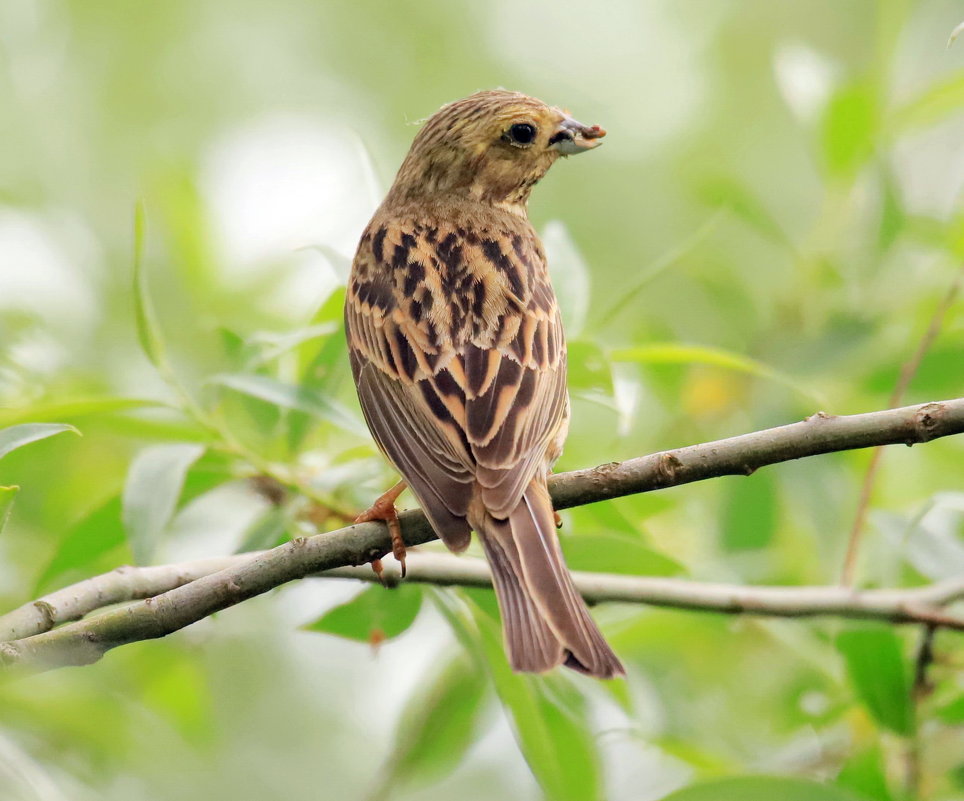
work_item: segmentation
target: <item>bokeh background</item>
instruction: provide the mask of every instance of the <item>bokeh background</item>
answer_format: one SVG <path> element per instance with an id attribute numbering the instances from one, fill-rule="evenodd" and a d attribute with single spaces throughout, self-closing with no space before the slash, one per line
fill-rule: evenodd
<path id="1" fill-rule="evenodd" d="M 535 191 L 530 213 L 548 248 L 569 331 L 574 422 L 560 470 L 582 467 L 794 421 L 821 408 L 839 414 L 882 409 L 964 258 L 964 41 L 945 46 L 964 9 L 956 0 L 733 1 L 313 2 L 306 0 L 5 0 L 0 5 L 0 427 L 29 422 L 69 422 L 79 429 L 12 452 L 0 464 L 0 484 L 21 486 L 0 541 L 0 602 L 4 611 L 57 587 L 129 562 L 160 563 L 271 545 L 364 506 L 393 479 L 359 425 L 340 329 L 341 288 L 357 236 L 387 188 L 421 120 L 445 102 L 495 85 L 525 90 L 611 132 L 598 153 L 559 164 Z M 569 675 L 511 681 L 492 649 L 490 594 L 369 589 L 348 582 L 308 580 L 230 609 L 167 639 L 119 648 L 93 667 L 60 670 L 0 687 L 0 799 L 31 799 L 604 798 L 649 801 L 697 783 L 758 774 L 772 779 L 718 786 L 700 799 L 964 799 L 964 648 L 959 634 L 939 632 L 925 693 L 910 689 L 920 632 L 826 621 L 777 621 L 608 605 L 595 613 L 629 669 L 628 680 L 604 685 Z M 832 455 L 564 513 L 563 541 L 573 567 L 724 581 L 794 585 L 837 582 L 869 453 Z M 964 572 L 964 443 L 960 438 L 885 452 L 856 569 L 860 586 L 913 586 Z M 903 402 L 964 396 L 964 309 L 952 304 Z M 168 357 L 160 372 L 139 345 L 132 288 L 135 202 L 144 203 L 144 273 Z M 288 474 L 331 507 L 311 510 L 295 492 L 268 499 L 246 478 L 263 467 Z M 405 631 L 376 648 L 369 641 L 374 629 Z"/>

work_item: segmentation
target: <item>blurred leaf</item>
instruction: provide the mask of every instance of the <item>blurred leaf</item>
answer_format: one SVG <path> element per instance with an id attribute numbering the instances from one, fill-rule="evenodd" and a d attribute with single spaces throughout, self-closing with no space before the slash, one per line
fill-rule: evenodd
<path id="1" fill-rule="evenodd" d="M 964 208 L 955 212 L 945 226 L 946 230 L 945 238 L 947 248 L 957 260 L 964 260 Z"/>
<path id="2" fill-rule="evenodd" d="M 748 225 L 763 237 L 791 251 L 796 249 L 792 241 L 770 211 L 743 183 L 726 176 L 720 176 L 703 182 L 699 190 L 699 195 L 703 201 L 715 207 L 722 207 L 717 213 L 728 211 Z M 715 216 L 703 226 L 708 234 L 717 223 L 718 218 Z"/>
<path id="3" fill-rule="evenodd" d="M 777 526 L 777 490 L 772 473 L 760 472 L 748 477 L 728 477 L 723 479 L 723 486 L 728 487 L 724 503 L 722 523 L 722 543 L 725 550 L 732 551 L 765 548 L 772 540 Z"/>
<path id="4" fill-rule="evenodd" d="M 170 252 L 170 260 L 184 279 L 184 283 L 200 295 L 210 293 L 216 281 L 212 243 L 215 239 L 207 222 L 208 206 L 192 172 L 172 167 L 160 176 L 151 198 L 157 200 L 155 207 L 163 218 L 166 229 L 165 244 Z"/>
<path id="5" fill-rule="evenodd" d="M 894 243 L 903 229 L 906 219 L 901 196 L 899 183 L 890 170 L 883 170 L 882 179 L 880 219 L 877 246 L 880 253 L 886 252 Z"/>
<path id="6" fill-rule="evenodd" d="M 917 129 L 930 127 L 941 122 L 947 117 L 960 114 L 964 111 L 964 72 L 959 72 L 943 82 L 930 86 L 923 92 L 912 100 L 906 103 L 894 112 L 892 123 L 897 132 L 903 133 Z"/>
<path id="7" fill-rule="evenodd" d="M 147 357 L 156 368 L 166 367 L 166 358 L 164 345 L 154 309 L 150 299 L 146 276 L 143 264 L 143 259 L 145 228 L 145 220 L 143 204 L 139 202 L 135 205 L 134 224 L 133 286 L 135 314 L 138 336 L 142 349 Z"/>
<path id="8" fill-rule="evenodd" d="M 602 325 L 612 320 L 629 305 L 648 284 L 668 269 L 676 264 L 693 251 L 716 229 L 727 210 L 723 208 L 716 211 L 690 236 L 680 244 L 667 251 L 636 272 L 630 285 L 619 292 L 617 300 L 605 311 L 601 318 Z"/>
<path id="9" fill-rule="evenodd" d="M 669 576 L 678 575 L 685 572 L 684 567 L 671 558 L 646 546 L 638 537 L 612 534 L 581 534 L 560 538 L 567 563 L 572 570 L 646 576 Z"/>
<path id="10" fill-rule="evenodd" d="M 570 509 L 562 512 L 564 523 L 563 532 L 570 531 L 569 518 L 574 521 L 572 530 L 576 532 L 576 536 L 581 536 L 581 532 L 601 529 L 617 533 L 629 535 L 634 538 L 638 538 L 641 533 L 640 527 L 636 520 L 625 514 L 617 503 L 599 503 Z M 564 535 L 563 540 L 572 538 Z"/>
<path id="11" fill-rule="evenodd" d="M 220 324 L 216 329 L 217 336 L 220 341 L 221 348 L 229 363 L 235 366 L 240 367 L 243 362 L 243 358 L 246 345 L 244 338 L 236 332 Z"/>
<path id="12" fill-rule="evenodd" d="M 50 423 L 25 423 L 0 430 L 0 459 L 12 451 L 23 446 L 55 435 L 67 431 L 80 435 L 79 431 L 71 425 Z"/>
<path id="13" fill-rule="evenodd" d="M 950 35 L 947 43 L 947 47 L 950 48 L 964 31 L 964 22 L 957 25 Z"/>
<path id="14" fill-rule="evenodd" d="M 481 637 L 482 653 L 499 697 L 510 719 L 519 746 L 531 770 L 548 798 L 554 801 L 592 801 L 603 798 L 598 755 L 586 718 L 577 714 L 578 706 L 563 706 L 546 691 L 550 681 L 546 678 L 514 673 L 510 668 L 505 655 L 499 623 L 473 606 L 473 617 Z"/>
<path id="15" fill-rule="evenodd" d="M 567 342 L 568 384 L 570 391 L 585 390 L 600 390 L 611 396 L 613 392 L 613 382 L 611 370 L 606 353 L 597 343 L 583 340 Z"/>
<path id="16" fill-rule="evenodd" d="M 64 401 L 57 401 L 41 404 L 36 404 L 17 409 L 0 409 L 0 425 L 11 425 L 29 420 L 46 422 L 52 419 L 73 419 L 81 417 L 105 415 L 134 410 L 164 406 L 160 401 L 113 397 L 94 398 L 76 398 Z"/>
<path id="17" fill-rule="evenodd" d="M 690 345 L 668 342 L 670 343 L 657 343 L 617 349 L 610 353 L 610 358 L 616 362 L 631 362 L 653 365 L 670 365 L 703 364 L 744 373 L 774 381 L 790 388 L 812 400 L 819 400 L 811 389 L 798 382 L 791 377 L 755 360 L 733 352 L 708 346 Z"/>
<path id="18" fill-rule="evenodd" d="M 288 511 L 284 508 L 273 506 L 267 509 L 252 522 L 243 535 L 240 546 L 237 548 L 237 552 L 246 552 L 270 548 L 280 544 L 287 532 L 290 523 Z"/>
<path id="19" fill-rule="evenodd" d="M 900 642 L 893 630 L 885 626 L 860 625 L 849 628 L 837 635 L 836 644 L 846 663 L 847 671 L 859 697 L 879 724 L 903 736 L 910 736 L 914 730 L 914 719 L 909 672 L 904 662 Z"/>
<path id="20" fill-rule="evenodd" d="M 353 599 L 332 609 L 313 622 L 302 626 L 303 630 L 327 633 L 362 642 L 382 641 L 396 637 L 408 629 L 415 620 L 421 607 L 423 592 L 420 586 L 412 584 L 402 584 L 389 589 L 379 586 L 368 587 Z"/>
<path id="21" fill-rule="evenodd" d="M 867 83 L 852 83 L 838 89 L 830 99 L 823 117 L 821 135 L 821 149 L 828 172 L 834 176 L 848 176 L 856 172 L 872 153 L 878 125 L 878 107 L 875 87 Z"/>
<path id="22" fill-rule="evenodd" d="M 937 397 L 945 395 L 951 397 L 962 391 L 962 383 L 958 368 L 964 342 L 964 337 L 956 337 L 960 341 L 955 342 L 954 332 L 950 331 L 941 338 L 949 341 L 936 343 L 925 355 L 913 379 L 914 390 L 921 395 Z M 895 385 L 901 366 L 889 361 L 885 361 L 878 364 L 874 370 L 866 378 L 863 383 L 866 391 L 887 395 Z"/>
<path id="23" fill-rule="evenodd" d="M 364 423 L 339 403 L 307 388 L 284 383 L 266 376 L 247 374 L 222 374 L 213 377 L 211 381 L 276 406 L 303 411 L 315 417 L 330 422 L 346 431 L 368 437 L 368 432 Z"/>
<path id="24" fill-rule="evenodd" d="M 323 256 L 331 266 L 342 285 L 346 284 L 350 273 L 352 261 L 347 257 L 336 249 L 324 243 L 317 243 L 319 244 L 308 245 L 298 250 L 314 251 Z M 381 201 L 380 197 L 376 203 Z"/>
<path id="25" fill-rule="evenodd" d="M 442 615 L 450 626 L 460 644 L 473 660 L 473 664 L 479 669 L 486 669 L 486 662 L 480 634 L 475 619 L 475 611 L 472 607 L 474 602 L 468 601 L 470 588 L 439 588 L 427 586 L 426 590 L 435 607 Z M 494 596 L 494 591 L 487 589 L 488 594 Z"/>
<path id="26" fill-rule="evenodd" d="M 964 724 L 964 694 L 962 694 L 940 708 L 937 714 L 941 721 L 949 725 L 960 725 Z"/>
<path id="27" fill-rule="evenodd" d="M 220 486 L 237 479 L 235 470 L 236 466 L 234 457 L 227 453 L 214 450 L 206 450 L 201 457 L 190 466 L 186 473 L 180 496 L 180 506 L 186 506 L 196 499 L 206 494 Z"/>
<path id="28" fill-rule="evenodd" d="M 486 687 L 483 676 L 462 651 L 455 658 L 448 661 L 431 680 L 421 683 L 414 694 L 408 699 L 395 735 L 392 754 L 385 767 L 379 791 L 370 798 L 386 798 L 392 788 L 402 781 L 423 784 L 438 780 L 452 771 L 462 760 L 467 750 L 476 740 Z"/>
<path id="29" fill-rule="evenodd" d="M 129 470 L 122 497 L 122 518 L 136 563 L 144 565 L 150 562 L 160 537 L 173 515 L 183 488 L 186 474 L 190 467 L 204 452 L 203 446 L 192 444 L 168 444 L 149 447 L 141 451 L 135 458 Z"/>
<path id="30" fill-rule="evenodd" d="M 661 801 L 864 801 L 862 797 L 832 786 L 795 778 L 756 776 L 748 776 L 716 780 L 691 786 L 665 796 Z"/>
<path id="31" fill-rule="evenodd" d="M 171 419 L 156 419 L 132 415 L 118 415 L 110 418 L 110 431 L 113 435 L 127 437 L 132 439 L 165 441 L 210 443 L 216 437 L 211 431 L 194 422 L 187 421 L 179 417 Z"/>
<path id="32" fill-rule="evenodd" d="M 340 326 L 343 326 L 344 312 L 344 308 L 347 292 L 345 286 L 340 286 L 335 288 L 327 298 L 321 303 L 311 319 L 311 324 L 314 325 L 333 322 Z M 350 262 L 346 261 L 346 267 L 350 270 Z"/>
<path id="33" fill-rule="evenodd" d="M 835 783 L 842 788 L 859 794 L 875 801 L 891 801 L 892 797 L 888 789 L 884 766 L 884 758 L 878 743 L 873 746 L 856 752 L 848 758 L 838 775 Z"/>
<path id="34" fill-rule="evenodd" d="M 15 486 L 0 486 L 0 533 L 1 535 L 9 517 L 17 494 L 20 488 Z"/>
<path id="35" fill-rule="evenodd" d="M 542 235 L 542 239 L 546 250 L 551 278 L 557 297 L 567 337 L 576 338 L 584 327 L 590 303 L 591 282 L 589 270 L 583 257 L 578 250 L 565 225 L 561 221 L 553 220 L 546 225 Z"/>
<path id="36" fill-rule="evenodd" d="M 309 341 L 326 338 L 341 329 L 336 322 L 328 322 L 309 326 L 288 332 L 278 333 L 261 332 L 253 335 L 245 341 L 245 348 L 253 353 L 246 363 L 246 370 L 252 370 L 258 368 Z"/>
<path id="37" fill-rule="evenodd" d="M 312 347 L 313 340 L 303 343 L 298 349 L 300 364 L 298 384 L 304 388 L 328 397 L 336 397 L 342 382 L 351 374 L 346 356 L 343 334 L 322 339 L 319 347 Z M 338 287 L 318 310 L 312 319 L 312 325 L 323 325 L 334 323 L 341 332 L 345 292 L 344 288 Z M 291 414 L 288 423 L 288 445 L 292 452 L 297 452 L 305 437 L 314 425 L 314 421 L 309 414 Z"/>
<path id="38" fill-rule="evenodd" d="M 964 492 L 940 492 L 933 495 L 917 513 L 909 517 L 879 510 L 874 511 L 871 518 L 875 527 L 882 533 L 884 537 L 921 575 L 934 580 L 954 578 L 964 573 L 964 543 L 959 534 L 964 517 Z"/>
<path id="39" fill-rule="evenodd" d="M 81 569 L 112 549 L 122 544 L 126 538 L 121 516 L 122 504 L 120 494 L 116 494 L 73 525 L 60 543 L 53 557 L 36 581 L 35 594 L 40 595 L 49 588 L 54 579 L 69 571 Z"/>
<path id="40" fill-rule="evenodd" d="M 155 658 L 140 695 L 140 700 L 145 706 L 155 709 L 174 724 L 181 735 L 193 739 L 198 746 L 202 746 L 211 738 L 213 726 L 209 709 L 210 703 L 210 694 L 207 684 L 204 666 L 189 653 L 172 651 Z M 158 659 L 164 660 L 158 665 Z"/>
<path id="41" fill-rule="evenodd" d="M 602 797 L 598 757 L 580 699 L 572 692 L 567 693 L 559 677 L 541 677 L 513 672 L 508 664 L 503 647 L 499 620 L 475 604 L 473 592 L 431 590 L 431 596 L 466 650 L 488 672 L 511 724 L 520 750 L 548 799 L 552 801 L 591 801 Z M 560 691 L 553 695 L 547 691 L 550 686 Z M 490 589 L 486 596 L 495 596 Z"/>

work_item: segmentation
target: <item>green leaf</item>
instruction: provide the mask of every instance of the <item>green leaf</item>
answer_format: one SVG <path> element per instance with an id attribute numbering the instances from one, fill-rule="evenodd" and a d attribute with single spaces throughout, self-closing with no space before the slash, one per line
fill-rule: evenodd
<path id="1" fill-rule="evenodd" d="M 891 125 L 899 132 L 904 133 L 917 129 L 929 127 L 941 122 L 948 117 L 960 114 L 964 111 L 964 72 L 959 72 L 947 80 L 932 86 L 894 112 Z"/>
<path id="2" fill-rule="evenodd" d="M 952 786 L 960 790 L 964 790 L 964 761 L 951 768 L 948 772 L 948 777 Z"/>
<path id="3" fill-rule="evenodd" d="M 549 222 L 545 227 L 542 238 L 546 250 L 551 278 L 557 297 L 567 337 L 576 338 L 584 327 L 590 303 L 591 282 L 589 270 L 583 257 L 579 252 L 566 227 L 562 222 L 554 220 Z"/>
<path id="4" fill-rule="evenodd" d="M 900 642 L 896 634 L 886 626 L 861 625 L 853 627 L 840 633 L 835 644 L 845 660 L 848 674 L 859 697 L 879 724 L 903 736 L 910 736 L 915 729 L 909 672 L 903 658 Z"/>
<path id="5" fill-rule="evenodd" d="M 237 551 L 241 553 L 274 547 L 282 543 L 291 522 L 289 511 L 283 507 L 272 506 L 256 517 L 245 531 Z"/>
<path id="6" fill-rule="evenodd" d="M 326 420 L 348 432 L 367 437 L 368 431 L 364 424 L 349 410 L 336 401 L 304 387 L 287 384 L 266 376 L 247 374 L 223 374 L 212 377 L 211 381 L 276 406 L 305 412 L 319 419 Z"/>
<path id="7" fill-rule="evenodd" d="M 0 459 L 12 451 L 23 446 L 52 436 L 67 431 L 80 435 L 79 431 L 74 427 L 67 424 L 45 423 L 27 423 L 16 425 L 0 430 Z"/>
<path id="8" fill-rule="evenodd" d="M 139 201 L 135 206 L 134 220 L 133 267 L 133 285 L 135 317 L 139 341 L 145 354 L 155 367 L 165 369 L 167 364 L 165 348 L 160 329 L 150 297 L 143 262 L 145 227 L 144 205 Z"/>
<path id="9" fill-rule="evenodd" d="M 661 801 L 863 801 L 862 797 L 832 786 L 795 778 L 759 776 L 747 776 L 710 781 L 691 786 L 665 796 Z"/>
<path id="10" fill-rule="evenodd" d="M 564 689 L 559 681 L 516 673 L 511 670 L 505 656 L 499 623 L 471 604 L 473 618 L 481 637 L 482 653 L 499 697 L 509 717 L 519 746 L 532 772 L 548 798 L 554 801 L 591 801 L 602 798 L 598 753 L 578 698 L 569 693 L 569 703 L 547 692 L 550 686 L 559 691 Z"/>
<path id="11" fill-rule="evenodd" d="M 729 212 L 753 229 L 759 235 L 791 251 L 795 250 L 794 244 L 778 221 L 773 216 L 768 207 L 743 183 L 728 176 L 719 176 L 704 182 L 700 189 L 700 197 L 711 206 L 719 207 L 718 213 Z M 712 220 L 703 226 L 708 228 L 707 234 L 716 223 Z M 694 245 L 699 242 L 703 229 L 697 232 Z"/>
<path id="12" fill-rule="evenodd" d="M 39 595 L 46 591 L 54 579 L 69 571 L 82 569 L 101 556 L 124 542 L 125 535 L 121 517 L 122 504 L 120 493 L 110 498 L 73 525 L 61 542 L 55 554 L 36 582 L 35 594 Z"/>
<path id="13" fill-rule="evenodd" d="M 123 512 L 122 517 L 135 561 L 139 564 L 149 563 L 155 551 L 160 537 L 172 517 L 182 490 L 188 469 L 204 453 L 204 447 L 196 444 L 169 444 L 150 447 L 141 451 L 135 458 L 129 470 L 122 497 Z"/>
<path id="14" fill-rule="evenodd" d="M 727 551 L 734 551 L 763 548 L 770 544 L 776 531 L 778 515 L 777 508 L 777 490 L 772 473 L 759 472 L 749 477 L 727 477 L 722 480 L 722 485 L 729 488 L 723 506 L 722 529 L 722 544 Z"/>
<path id="15" fill-rule="evenodd" d="M 646 546 L 638 537 L 614 534 L 575 535 L 561 538 L 561 544 L 570 569 L 595 572 L 650 576 L 673 576 L 685 572 L 683 566 L 671 558 Z"/>
<path id="16" fill-rule="evenodd" d="M 362 642 L 371 642 L 376 636 L 378 641 L 394 638 L 408 629 L 414 621 L 421 607 L 423 592 L 421 586 L 410 584 L 402 584 L 390 589 L 379 586 L 368 587 L 353 599 L 330 610 L 315 621 L 304 626 L 303 630 L 327 633 Z"/>
<path id="17" fill-rule="evenodd" d="M 611 369 L 606 352 L 595 342 L 583 340 L 578 340 L 567 343 L 568 383 L 571 392 L 583 390 L 598 390 L 603 392 L 608 396 L 613 395 L 613 381 Z"/>
<path id="18" fill-rule="evenodd" d="M 860 794 L 876 801 L 891 801 L 892 797 L 887 786 L 883 755 L 878 743 L 874 746 L 857 752 L 851 755 L 844 764 L 836 780 L 836 784 L 841 787 Z"/>
<path id="19" fill-rule="evenodd" d="M 0 425 L 11 425 L 28 421 L 39 421 L 46 422 L 56 419 L 71 419 L 102 415 L 108 415 L 127 411 L 166 406 L 162 402 L 129 398 L 105 397 L 95 397 L 91 398 L 75 398 L 68 400 L 33 405 L 18 409 L 0 409 Z"/>
<path id="20" fill-rule="evenodd" d="M 620 291 L 619 296 L 600 319 L 604 323 L 612 320 L 630 304 L 648 284 L 667 270 L 681 261 L 693 251 L 716 229 L 726 212 L 726 207 L 714 212 L 695 232 L 680 244 L 672 248 L 652 261 L 635 274 L 629 287 Z M 781 239 L 784 238 L 781 230 Z"/>
<path id="21" fill-rule="evenodd" d="M 2 534 L 4 528 L 9 518 L 15 498 L 20 488 L 16 485 L 12 486 L 0 486 L 0 534 Z"/>
<path id="22" fill-rule="evenodd" d="M 251 370 L 262 366 L 297 348 L 307 342 L 318 339 L 323 339 L 340 330 L 340 326 L 334 322 L 328 322 L 309 326 L 289 332 L 280 333 L 260 332 L 253 335 L 246 340 L 244 344 L 246 350 L 250 351 L 253 355 L 246 361 L 246 369 Z"/>
<path id="23" fill-rule="evenodd" d="M 611 352 L 610 357 L 615 362 L 632 362 L 651 365 L 673 365 L 702 364 L 735 371 L 774 381 L 790 388 L 811 400 L 822 401 L 810 388 L 799 383 L 791 377 L 755 360 L 733 352 L 709 346 L 691 345 L 670 342 L 644 345 L 617 349 Z"/>
<path id="24" fill-rule="evenodd" d="M 181 735 L 189 739 L 198 747 L 203 747 L 205 742 L 210 743 L 215 734 L 215 727 L 210 710 L 209 676 L 202 663 L 186 651 L 171 649 L 162 654 L 153 655 L 149 669 L 144 667 L 138 677 L 142 683 L 142 689 L 138 694 L 139 702 L 152 711 L 156 711 L 173 724 Z"/>
<path id="25" fill-rule="evenodd" d="M 822 120 L 821 147 L 825 164 L 829 173 L 834 176 L 849 176 L 856 172 L 872 154 L 878 126 L 878 103 L 875 88 L 868 83 L 855 83 L 839 88 L 829 101 Z"/>
<path id="26" fill-rule="evenodd" d="M 387 798 L 391 789 L 403 781 L 421 784 L 437 781 L 452 771 L 461 761 L 468 749 L 477 738 L 486 685 L 482 674 L 461 651 L 457 657 L 447 662 L 434 678 L 421 684 L 406 704 L 395 737 L 393 751 L 384 769 L 379 790 L 371 798 Z"/>
<path id="27" fill-rule="evenodd" d="M 936 715 L 945 723 L 949 725 L 960 725 L 964 724 L 964 693 L 955 699 L 941 707 Z"/>
<path id="28" fill-rule="evenodd" d="M 964 32 L 964 22 L 959 23 L 951 33 L 948 40 L 947 44 L 947 48 L 950 48 L 955 42 Z"/>

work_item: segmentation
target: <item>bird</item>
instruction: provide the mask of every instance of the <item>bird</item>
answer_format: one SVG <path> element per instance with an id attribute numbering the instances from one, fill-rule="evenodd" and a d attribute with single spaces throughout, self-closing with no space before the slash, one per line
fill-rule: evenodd
<path id="1" fill-rule="evenodd" d="M 483 90 L 439 108 L 419 129 L 387 195 L 361 236 L 346 291 L 345 324 L 349 358 L 362 412 L 377 445 L 402 479 L 357 520 L 385 520 L 404 571 L 405 550 L 394 504 L 408 486 L 440 539 L 453 553 L 465 550 L 475 530 L 489 563 L 503 623 L 503 639 L 509 663 L 516 672 L 542 673 L 561 665 L 600 679 L 624 675 L 624 668 L 594 622 L 565 565 L 556 530 L 558 520 L 547 487 L 547 475 L 562 452 L 571 411 L 566 382 L 566 347 L 559 307 L 549 277 L 545 249 L 528 218 L 527 203 L 532 189 L 558 158 L 594 150 L 607 133 L 600 127 L 581 124 L 565 111 L 517 91 Z"/>

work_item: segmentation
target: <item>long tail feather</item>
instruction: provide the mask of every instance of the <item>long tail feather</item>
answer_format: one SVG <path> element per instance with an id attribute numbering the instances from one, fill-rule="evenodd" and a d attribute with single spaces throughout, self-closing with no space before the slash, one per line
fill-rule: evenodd
<path id="1" fill-rule="evenodd" d="M 494 582 L 502 614 L 506 646 L 512 668 L 522 671 L 542 672 L 562 663 L 581 672 L 600 678 L 609 678 L 624 674 L 623 667 L 593 621 L 583 600 L 573 585 L 556 537 L 551 503 L 544 482 L 537 478 L 531 482 L 519 503 L 506 521 L 488 517 L 478 531 L 492 569 Z"/>

